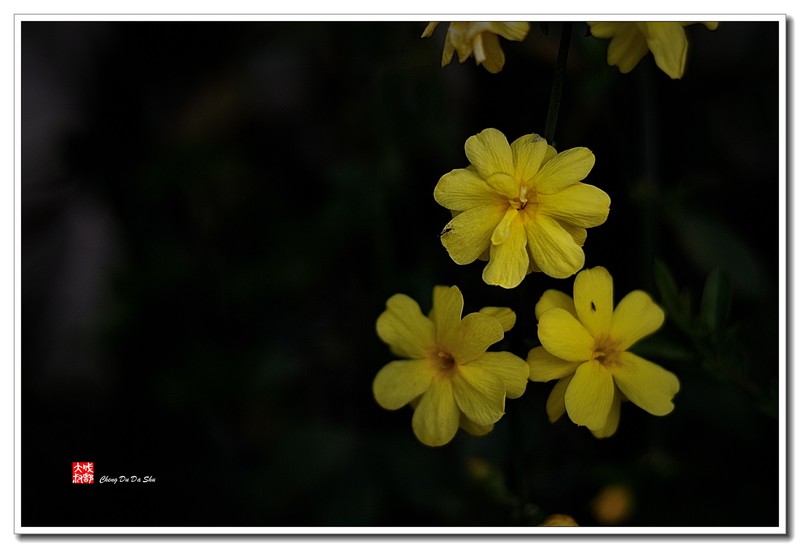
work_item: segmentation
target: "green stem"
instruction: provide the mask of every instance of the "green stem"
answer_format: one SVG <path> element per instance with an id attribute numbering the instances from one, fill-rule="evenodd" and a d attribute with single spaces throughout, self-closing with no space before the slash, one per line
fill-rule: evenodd
<path id="1" fill-rule="evenodd" d="M 544 136 L 549 145 L 553 145 L 555 131 L 561 99 L 567 60 L 571 38 L 572 22 L 566 22 L 562 24 L 562 28 L 556 66 L 547 113 Z"/>

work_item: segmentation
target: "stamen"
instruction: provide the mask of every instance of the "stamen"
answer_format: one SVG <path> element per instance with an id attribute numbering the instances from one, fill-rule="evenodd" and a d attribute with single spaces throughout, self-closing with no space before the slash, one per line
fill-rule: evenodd
<path id="1" fill-rule="evenodd" d="M 441 368 L 446 370 L 452 368 L 455 364 L 455 359 L 448 353 L 443 351 L 439 351 L 437 355 L 439 359 L 439 364 Z"/>

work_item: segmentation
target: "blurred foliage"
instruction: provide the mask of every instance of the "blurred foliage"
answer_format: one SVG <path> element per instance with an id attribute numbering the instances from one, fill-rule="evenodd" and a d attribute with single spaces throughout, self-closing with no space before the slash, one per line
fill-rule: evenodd
<path id="1" fill-rule="evenodd" d="M 512 306 L 518 325 L 498 347 L 524 356 L 537 343 L 534 305 L 545 289 L 571 290 L 572 281 L 532 275 L 514 292 L 483 285 L 480 264 L 455 266 L 437 239 L 450 214 L 431 199 L 439 176 L 465 164 L 464 140 L 489 126 L 511 137 L 543 130 L 561 24 L 534 24 L 524 43 L 503 43 L 507 65 L 495 76 L 470 62 L 439 68 L 443 33 L 420 41 L 424 22 L 373 23 L 27 22 L 22 24 L 22 392 L 22 525 L 279 526 L 536 526 L 552 514 L 567 514 L 584 526 L 599 525 L 592 502 L 607 486 L 624 485 L 633 506 L 624 526 L 770 526 L 778 521 L 778 250 L 775 216 L 778 205 L 778 24 L 725 22 L 715 31 L 687 28 L 692 47 L 684 80 L 671 82 L 647 57 L 625 76 L 605 63 L 607 43 L 587 36 L 583 23 L 575 24 L 555 142 L 557 147 L 589 146 L 598 160 L 588 179 L 613 198 L 609 222 L 592 230 L 586 244 L 586 267 L 605 265 L 614 277 L 617 298 L 639 287 L 652 292 L 669 316 L 664 328 L 635 351 L 675 372 L 682 382 L 673 414 L 655 418 L 626 403 L 617 435 L 600 441 L 565 419 L 549 425 L 544 406 L 551 385 L 531 382 L 524 397 L 507 403 L 506 415 L 485 438 L 461 434 L 446 448 L 425 448 L 412 436 L 410 409 L 385 412 L 371 398 L 371 379 L 392 357 L 375 334 L 374 323 L 392 293 L 407 293 L 428 310 L 433 284 L 459 285 L 469 313 L 486 306 Z M 153 485 L 71 489 L 64 470 L 74 460 L 94 461 L 98 475 L 156 475 Z"/>

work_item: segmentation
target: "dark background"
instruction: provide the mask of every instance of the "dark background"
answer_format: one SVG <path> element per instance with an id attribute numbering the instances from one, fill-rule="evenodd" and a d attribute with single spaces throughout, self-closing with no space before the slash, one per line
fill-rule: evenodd
<path id="1" fill-rule="evenodd" d="M 586 35 L 586 24 L 575 22 L 555 145 L 559 150 L 586 145 L 598 159 L 586 181 L 607 191 L 613 203 L 607 223 L 588 232 L 586 267 L 605 265 L 614 277 L 617 300 L 633 289 L 646 288 L 668 310 L 668 323 L 638 351 L 676 373 L 682 382 L 673 414 L 656 418 L 626 403 L 617 435 L 602 441 L 564 419 L 549 425 L 543 408 L 552 384 L 530 383 L 523 398 L 507 401 L 507 414 L 484 439 L 461 433 L 445 448 L 423 447 L 412 434 L 410 408 L 388 413 L 372 400 L 371 379 L 393 356 L 375 334 L 374 323 L 392 293 L 410 294 L 427 312 L 434 284 L 459 285 L 469 313 L 487 305 L 513 306 L 519 323 L 500 347 L 524 356 L 536 343 L 534 303 L 548 287 L 571 291 L 571 282 L 532 274 L 515 291 L 486 286 L 479 277 L 484 263 L 456 266 L 437 239 L 450 214 L 431 197 L 440 175 L 467 163 L 462 147 L 467 137 L 492 126 L 510 137 L 543 131 L 561 23 L 533 24 L 524 43 L 502 41 L 507 66 L 495 76 L 469 62 L 439 67 L 445 24 L 428 40 L 418 38 L 426 23 L 264 23 L 22 22 L 22 526 L 537 526 L 549 513 L 569 513 L 582 525 L 601 525 L 591 502 L 608 484 L 625 486 L 634 510 L 621 526 L 776 526 L 778 522 L 778 23 L 723 22 L 714 33 L 698 25 L 686 28 L 691 47 L 685 78 L 672 82 L 648 57 L 624 76 L 604 61 L 608 43 Z M 95 485 L 71 485 L 71 461 L 94 461 Z M 156 483 L 115 485 L 97 483 L 101 476 L 155 476 Z"/>

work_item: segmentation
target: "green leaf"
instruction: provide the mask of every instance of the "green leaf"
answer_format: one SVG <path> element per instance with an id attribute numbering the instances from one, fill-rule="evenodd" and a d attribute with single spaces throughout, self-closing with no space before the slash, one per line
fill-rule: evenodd
<path id="1" fill-rule="evenodd" d="M 654 265 L 654 276 L 656 285 L 660 295 L 660 300 L 666 311 L 668 317 L 680 327 L 686 329 L 689 323 L 691 310 L 691 302 L 690 295 L 686 292 L 679 294 L 677 286 L 667 266 L 660 260 L 656 259 Z"/>
<path id="2" fill-rule="evenodd" d="M 707 272 L 720 268 L 729 274 L 732 287 L 736 290 L 738 296 L 756 300 L 763 296 L 766 276 L 763 264 L 759 256 L 745 240 L 731 227 L 720 222 L 705 218 L 701 215 L 682 211 L 672 211 L 668 216 L 678 238 L 678 243 L 683 249 L 687 258 L 702 271 Z"/>
<path id="3" fill-rule="evenodd" d="M 727 275 L 721 269 L 715 269 L 707 278 L 701 302 L 700 319 L 709 330 L 712 338 L 716 339 L 720 334 L 727 318 L 730 307 L 731 297 L 731 290 L 730 281 Z"/>

